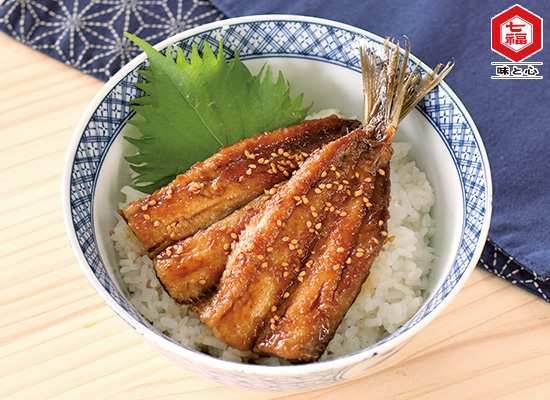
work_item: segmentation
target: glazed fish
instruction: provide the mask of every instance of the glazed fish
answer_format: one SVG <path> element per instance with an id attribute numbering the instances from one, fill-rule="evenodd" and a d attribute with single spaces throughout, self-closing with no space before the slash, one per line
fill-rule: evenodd
<path id="1" fill-rule="evenodd" d="M 213 224 L 251 201 L 276 184 L 288 179 L 294 171 L 298 169 L 305 160 L 310 152 L 358 127 L 360 121 L 341 119 L 335 116 L 326 118 L 315 120 L 307 120 L 296 126 L 280 129 L 273 132 L 260 134 L 223 148 L 217 153 L 203 162 L 197 163 L 188 171 L 163 188 L 141 200 L 131 203 L 119 212 L 153 257 L 171 244 Z"/>
<path id="2" fill-rule="evenodd" d="M 380 63 L 374 52 L 363 49 L 361 56 L 364 78 L 365 104 L 365 127 L 356 130 L 345 137 L 326 145 L 307 160 L 280 191 L 276 193 L 244 230 L 229 259 L 219 285 L 211 298 L 194 306 L 203 322 L 212 327 L 216 336 L 233 347 L 243 350 L 254 349 L 265 354 L 274 354 L 295 361 L 316 361 L 323 352 L 368 275 L 372 261 L 380 250 L 388 217 L 389 177 L 389 163 L 392 153 L 391 145 L 399 122 L 450 70 L 450 64 L 438 75 L 437 70 L 421 80 L 416 72 L 406 73 L 409 50 L 408 42 L 403 63 L 399 68 L 400 55 L 398 46 L 393 46 L 387 41 L 385 46 L 386 60 Z M 315 207 L 316 220 L 309 223 L 321 224 L 319 234 L 308 236 L 298 222 L 304 220 L 300 208 L 296 206 L 296 199 L 306 202 L 325 202 L 322 190 L 315 192 L 314 185 L 321 177 L 321 171 L 347 157 L 347 161 L 361 159 L 353 177 L 348 176 L 346 186 L 335 181 L 335 186 L 343 191 L 331 193 L 330 212 L 318 213 L 319 205 Z M 295 247 L 303 252 L 298 257 L 284 252 L 278 243 L 287 237 Z M 298 236 L 293 244 L 290 229 Z"/>
<path id="3" fill-rule="evenodd" d="M 399 123 L 427 93 L 440 83 L 453 66 L 449 63 L 422 77 L 415 68 L 408 72 L 409 42 L 401 59 L 399 45 L 387 40 L 384 47 L 385 58 L 381 60 L 372 49 L 360 48 L 363 77 L 364 121 L 346 120 L 334 116 L 255 136 L 223 149 L 209 159 L 194 166 L 167 186 L 141 201 L 132 203 L 120 212 L 154 258 L 155 270 L 163 285 L 173 298 L 182 303 L 189 303 L 220 340 L 237 349 L 278 356 L 296 362 L 314 362 L 321 356 L 369 274 L 371 266 L 387 238 L 388 203 L 390 194 L 389 163 L 392 153 L 392 143 Z"/>
<path id="4" fill-rule="evenodd" d="M 269 317 L 269 325 L 265 325 L 255 344 L 254 351 L 259 353 L 275 355 L 296 362 L 312 362 L 319 358 L 334 335 L 345 314 L 359 293 L 363 283 L 369 275 L 371 265 L 387 237 L 386 230 L 387 210 L 390 184 L 387 173 L 389 169 L 385 168 L 385 175 L 378 174 L 375 179 L 375 188 L 368 201 L 368 213 L 361 199 L 347 199 L 339 208 L 347 211 L 346 219 L 334 214 L 326 225 L 327 229 L 323 233 L 304 269 L 303 279 L 284 302 Z M 371 191 L 366 191 L 362 196 Z"/>
<path id="5" fill-rule="evenodd" d="M 212 327 L 217 337 L 233 347 L 242 350 L 250 350 L 268 315 L 279 302 L 287 296 L 287 291 L 296 279 L 301 279 L 301 267 L 309 255 L 311 246 L 316 242 L 328 209 L 327 204 L 335 193 L 345 192 L 350 184 L 343 178 L 352 175 L 360 153 L 360 140 L 357 135 L 351 134 L 330 143 L 313 153 L 289 181 L 267 201 L 264 208 L 248 224 L 231 254 L 219 285 L 211 298 L 195 307 L 202 321 Z"/>
<path id="6" fill-rule="evenodd" d="M 426 94 L 434 88 L 452 67 L 449 63 L 439 75 L 435 72 L 422 80 L 413 72 L 407 75 L 405 71 L 409 52 L 408 42 L 403 63 L 399 69 L 400 54 L 398 45 L 392 49 L 386 40 L 386 60 L 377 68 L 378 61 L 373 51 L 362 49 L 361 57 L 364 80 L 365 104 L 365 126 L 352 134 L 360 131 L 371 147 L 358 171 L 365 183 L 374 181 L 374 186 L 360 186 L 353 196 L 341 199 L 342 208 L 348 212 L 346 218 L 330 217 L 322 237 L 317 243 L 306 265 L 307 269 L 286 300 L 272 308 L 273 312 L 256 341 L 254 350 L 264 354 L 273 354 L 293 361 L 304 362 L 316 361 L 322 354 L 344 316 L 360 291 L 362 284 L 368 276 L 372 263 L 378 254 L 387 235 L 386 226 L 389 215 L 388 209 L 390 189 L 389 176 L 389 161 L 392 154 L 391 144 L 399 122 L 416 104 Z"/>
<path id="7" fill-rule="evenodd" d="M 156 273 L 163 286 L 170 296 L 180 303 L 190 303 L 199 299 L 209 292 L 218 282 L 224 270 L 232 245 L 237 241 L 238 237 L 253 216 L 257 214 L 264 206 L 269 194 L 257 198 L 245 206 L 207 228 L 171 245 L 154 257 L 153 262 Z"/>

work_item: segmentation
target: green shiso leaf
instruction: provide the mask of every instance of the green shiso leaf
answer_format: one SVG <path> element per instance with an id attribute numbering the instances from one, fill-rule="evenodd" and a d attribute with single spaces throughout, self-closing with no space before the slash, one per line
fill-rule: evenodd
<path id="1" fill-rule="evenodd" d="M 259 133 L 297 124 L 305 118 L 311 106 L 302 107 L 303 94 L 291 99 L 289 86 L 280 72 L 275 83 L 273 73 L 269 66 L 263 68 L 255 77 L 240 60 L 236 51 L 233 59 L 227 62 L 223 54 L 221 41 L 216 55 L 205 41 L 202 58 L 194 44 L 190 58 L 188 61 L 179 47 L 175 60 L 169 50 L 166 57 L 146 42 L 131 34 L 125 34 L 145 52 L 149 59 L 150 67 L 137 72 L 144 78 L 142 83 L 136 84 L 145 94 L 133 100 L 130 107 L 141 117 L 132 119 L 131 123 L 139 129 L 141 138 L 124 137 L 137 148 L 137 153 L 126 158 L 136 175 L 134 185 L 143 192 L 150 193 L 164 186 L 180 174 L 186 171 L 195 163 L 211 156 L 224 145 L 229 145 Z"/>

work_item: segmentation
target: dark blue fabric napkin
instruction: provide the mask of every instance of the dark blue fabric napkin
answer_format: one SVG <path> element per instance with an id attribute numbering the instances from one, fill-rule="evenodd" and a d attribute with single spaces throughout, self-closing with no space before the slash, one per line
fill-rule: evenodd
<path id="1" fill-rule="evenodd" d="M 547 181 L 550 174 L 550 165 L 547 154 L 550 148 L 549 109 L 550 50 L 544 48 L 524 61 L 535 62 L 538 73 L 544 79 L 522 80 L 490 79 L 497 74 L 494 62 L 510 61 L 491 50 L 491 18 L 514 5 L 515 1 L 478 1 L 430 0 L 389 2 L 344 0 L 260 0 L 253 2 L 234 0 L 163 0 L 150 1 L 130 0 L 52 0 L 32 1 L 6 0 L 0 6 L 0 29 L 21 42 L 100 79 L 106 80 L 140 51 L 122 35 L 127 30 L 150 42 L 155 43 L 183 30 L 226 17 L 272 13 L 316 16 L 350 24 L 384 37 L 389 36 L 400 38 L 405 35 L 411 39 L 413 53 L 430 66 L 455 58 L 456 66 L 446 80 L 469 110 L 484 140 L 491 165 L 494 190 L 493 213 L 490 236 L 478 265 L 548 301 L 550 296 L 550 186 Z M 550 18 L 550 2 L 526 0 L 519 4 L 544 19 Z"/>
<path id="2" fill-rule="evenodd" d="M 124 32 L 130 32 L 153 44 L 161 41 L 175 34 L 200 25 L 225 18 L 223 14 L 207 0 L 157 0 L 153 1 L 141 0 L 47 0 L 35 1 L 5 0 L 0 6 L 0 29 L 25 44 L 101 80 L 107 80 L 125 64 L 141 52 L 138 47 L 125 37 Z"/>

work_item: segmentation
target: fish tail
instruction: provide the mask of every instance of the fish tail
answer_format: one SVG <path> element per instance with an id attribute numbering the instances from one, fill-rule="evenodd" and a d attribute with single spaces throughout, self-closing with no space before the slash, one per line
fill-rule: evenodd
<path id="1" fill-rule="evenodd" d="M 363 45 L 360 49 L 360 58 L 362 69 L 364 108 L 364 119 L 363 123 L 365 131 L 369 132 L 372 139 L 384 141 L 387 145 L 391 144 L 399 123 L 422 99 L 426 95 L 441 82 L 454 66 L 454 60 L 444 65 L 440 64 L 432 71 L 422 76 L 419 70 L 419 62 L 408 73 L 407 69 L 410 55 L 410 42 L 405 36 L 405 47 L 402 58 L 399 43 L 387 37 L 384 43 L 383 59 L 377 55 L 376 48 Z"/>

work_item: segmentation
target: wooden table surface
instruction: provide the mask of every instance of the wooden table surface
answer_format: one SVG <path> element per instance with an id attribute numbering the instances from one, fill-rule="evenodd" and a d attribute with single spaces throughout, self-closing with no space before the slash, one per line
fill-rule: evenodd
<path id="1" fill-rule="evenodd" d="M 0 334 L 0 398 L 29 399 L 63 398 L 96 399 L 106 398 L 119 399 L 332 399 L 550 399 L 550 304 L 480 269 L 475 270 L 462 290 L 441 315 L 391 359 L 374 368 L 363 378 L 325 389 L 298 393 L 253 392 L 221 386 L 176 366 L 152 349 L 101 300 L 80 270 L 67 239 L 61 213 L 61 178 L 65 155 L 73 130 L 85 108 L 103 83 L 28 48 L 0 34 Z"/>

